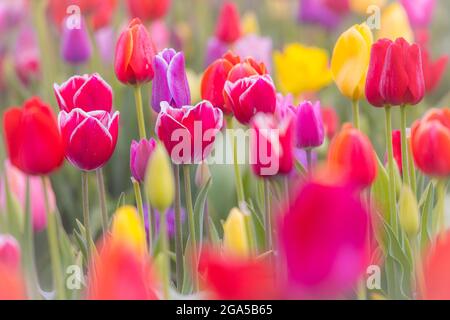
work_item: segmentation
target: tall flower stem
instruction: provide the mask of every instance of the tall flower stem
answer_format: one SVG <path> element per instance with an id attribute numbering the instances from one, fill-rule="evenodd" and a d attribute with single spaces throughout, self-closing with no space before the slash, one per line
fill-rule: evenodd
<path id="1" fill-rule="evenodd" d="M 392 138 L 392 124 L 391 107 L 386 105 L 385 110 L 385 132 L 386 142 L 388 153 L 388 160 L 389 182 L 389 207 L 391 212 L 390 216 L 392 228 L 396 233 L 398 229 L 398 221 L 396 209 L 396 198 L 394 166 L 394 160 Z"/>
<path id="2" fill-rule="evenodd" d="M 135 87 L 134 85 L 134 91 L 136 108 L 136 112 L 137 116 L 138 124 L 140 139 L 146 139 L 146 133 L 144 115 L 143 107 L 141 90 L 141 86 L 140 85 L 136 85 Z"/>
<path id="3" fill-rule="evenodd" d="M 92 248 L 92 235 L 90 225 L 89 203 L 89 199 L 88 176 L 88 172 L 84 171 L 83 170 L 81 174 L 82 178 L 82 190 L 83 212 L 83 220 L 85 229 L 87 252 L 88 256 L 87 258 L 88 260 L 93 251 Z"/>
<path id="4" fill-rule="evenodd" d="M 106 196 L 104 180 L 103 172 L 102 168 L 98 168 L 96 171 L 97 185 L 101 210 L 102 220 L 102 224 L 103 234 L 107 234 L 106 233 L 108 229 L 108 215 L 106 201 Z"/>
<path id="5" fill-rule="evenodd" d="M 354 127 L 359 130 L 360 129 L 360 125 L 359 108 L 359 100 L 352 100 L 352 104 L 353 120 Z"/>
<path id="6" fill-rule="evenodd" d="M 46 214 L 48 218 L 48 228 L 47 233 L 50 253 L 50 257 L 53 274 L 53 278 L 57 296 L 60 299 L 65 300 L 65 291 L 63 277 L 63 272 L 61 262 L 60 249 L 58 243 L 56 212 L 50 212 L 49 198 L 47 189 L 48 185 L 48 177 L 42 176 L 42 184 L 44 192 L 44 200 L 45 204 Z"/>
<path id="7" fill-rule="evenodd" d="M 232 145 L 233 151 L 233 162 L 234 166 L 235 182 L 238 202 L 238 206 L 245 202 L 245 196 L 240 169 L 238 162 L 237 145 L 237 138 L 234 133 L 233 121 L 233 117 L 229 117 L 227 122 L 228 126 L 228 128 L 231 132 Z"/>
<path id="8" fill-rule="evenodd" d="M 169 249 L 168 236 L 166 216 L 166 212 L 161 213 L 160 225 L 161 237 L 161 244 L 163 256 L 163 262 L 162 275 L 163 279 L 162 283 L 163 287 L 163 295 L 164 299 L 169 300 L 169 290 L 170 274 L 170 270 Z"/>
<path id="9" fill-rule="evenodd" d="M 267 177 L 264 180 L 264 188 L 265 210 L 265 217 L 264 221 L 265 229 L 265 233 L 266 249 L 269 251 L 273 249 L 272 234 L 272 220 L 271 211 L 270 190 L 270 182 Z"/>
<path id="10" fill-rule="evenodd" d="M 445 207 L 446 185 L 446 181 L 443 179 L 439 179 L 436 184 L 437 192 L 437 200 L 435 216 L 434 224 L 434 228 L 435 232 L 439 233 L 444 231 L 445 229 Z"/>
<path id="11" fill-rule="evenodd" d="M 190 238 L 193 261 L 192 273 L 193 279 L 193 287 L 195 293 L 198 289 L 197 262 L 198 261 L 197 252 L 196 238 L 195 227 L 194 213 L 192 201 L 192 195 L 190 177 L 190 169 L 189 165 L 183 165 L 184 181 L 185 187 L 186 207 L 188 214 L 188 218 L 190 234 L 189 236 Z"/>
<path id="12" fill-rule="evenodd" d="M 177 288 L 180 290 L 182 286 L 184 277 L 183 270 L 183 252 L 182 233 L 181 210 L 180 182 L 180 168 L 178 164 L 174 165 L 175 185 L 175 202 L 174 206 L 175 212 L 175 239 L 176 261 L 176 270 Z"/>
<path id="13" fill-rule="evenodd" d="M 307 162 L 308 174 L 310 174 L 311 176 L 313 164 L 312 163 L 312 149 L 309 148 L 305 150 L 306 154 Z"/>
<path id="14" fill-rule="evenodd" d="M 401 141 L 402 163 L 402 169 L 403 181 L 405 185 L 410 186 L 411 183 L 410 180 L 409 164 L 408 157 L 408 149 L 406 133 L 407 122 L 406 109 L 406 105 L 402 105 L 400 108 L 401 112 Z"/>
<path id="15" fill-rule="evenodd" d="M 133 186 L 135 197 L 135 199 L 138 210 L 139 215 L 142 223 L 142 226 L 144 234 L 146 234 L 145 225 L 145 221 L 143 205 L 142 196 L 140 185 L 138 181 L 137 181 L 133 178 L 131 178 Z M 149 247 L 151 248 L 152 235 L 150 231 L 151 228 L 149 228 Z"/>
<path id="16" fill-rule="evenodd" d="M 28 289 L 28 293 L 30 298 L 34 299 L 38 297 L 38 281 L 36 272 L 36 268 L 34 254 L 34 246 L 33 235 L 32 218 L 30 198 L 30 179 L 27 175 L 26 181 L 25 192 L 26 201 L 25 206 L 25 222 L 24 237 L 26 252 L 25 250 L 26 257 L 27 277 Z"/>

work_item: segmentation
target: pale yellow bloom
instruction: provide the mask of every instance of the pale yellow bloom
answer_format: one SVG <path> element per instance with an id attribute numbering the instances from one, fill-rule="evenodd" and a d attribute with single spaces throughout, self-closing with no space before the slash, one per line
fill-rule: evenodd
<path id="1" fill-rule="evenodd" d="M 380 8 L 381 8 L 385 5 L 386 1 L 387 0 L 350 0 L 349 4 L 352 11 L 359 13 L 364 15 L 368 13 L 367 11 L 370 6 L 376 6 Z"/>
<path id="2" fill-rule="evenodd" d="M 143 255 L 146 251 L 146 237 L 143 225 L 141 220 L 135 207 L 131 206 L 122 206 L 115 212 L 113 220 L 111 233 L 113 242 L 123 244 L 128 246 L 136 252 Z"/>
<path id="3" fill-rule="evenodd" d="M 278 80 L 280 89 L 284 94 L 291 93 L 297 96 L 306 92 L 314 92 L 319 90 L 328 85 L 332 80 L 329 65 L 328 53 L 323 49 L 315 47 L 310 47 L 297 43 L 293 43 L 286 46 L 283 52 L 274 52 L 274 58 L 276 75 Z"/>
<path id="4" fill-rule="evenodd" d="M 342 94 L 348 98 L 353 100 L 357 100 L 364 96 L 366 77 L 370 60 L 370 53 L 373 40 L 372 33 L 367 25 L 365 23 L 353 26 L 340 35 L 335 45 L 331 62 L 331 69 L 334 81 Z"/>
<path id="5" fill-rule="evenodd" d="M 253 34 L 259 34 L 259 25 L 256 14 L 253 12 L 248 12 L 243 15 L 241 22 L 242 32 L 244 35 Z"/>
<path id="6" fill-rule="evenodd" d="M 237 255 L 247 256 L 249 253 L 249 248 L 246 227 L 246 223 L 244 214 L 237 208 L 233 208 L 230 212 L 227 219 L 223 225 L 224 231 L 224 247 L 228 252 L 233 253 Z"/>
<path id="7" fill-rule="evenodd" d="M 397 38 L 402 37 L 410 43 L 414 41 L 414 37 L 408 17 L 406 11 L 400 3 L 394 2 L 385 8 L 382 13 L 381 18 L 381 28 L 378 33 L 378 39 L 383 38 L 387 38 L 393 40 Z"/>
<path id="8" fill-rule="evenodd" d="M 399 204 L 399 216 L 400 224 L 407 235 L 412 236 L 416 236 L 419 230 L 419 211 L 418 207 L 417 200 L 410 187 L 406 186 L 403 186 L 400 193 Z"/>

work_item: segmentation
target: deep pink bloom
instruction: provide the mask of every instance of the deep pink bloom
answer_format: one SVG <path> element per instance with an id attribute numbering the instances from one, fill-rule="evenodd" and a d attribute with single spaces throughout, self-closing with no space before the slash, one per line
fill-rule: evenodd
<path id="1" fill-rule="evenodd" d="M 104 165 L 109 160 L 113 153 L 117 142 L 119 125 L 119 111 L 112 114 L 102 110 L 86 112 L 78 108 L 74 108 L 68 113 L 64 110 L 60 112 L 58 119 L 59 126 L 66 149 L 65 152 L 66 158 L 77 168 L 87 171 L 94 170 Z"/>
<path id="2" fill-rule="evenodd" d="M 268 113 L 274 113 L 276 108 L 277 101 L 275 87 L 272 80 L 269 75 L 255 75 L 240 79 L 234 82 L 227 80 L 224 89 L 224 97 L 227 108 L 232 110 L 237 120 L 243 124 L 248 124 L 253 117 L 255 115 L 259 112 Z"/>
<path id="3" fill-rule="evenodd" d="M 297 114 L 296 125 L 296 130 L 297 146 L 304 149 L 317 147 L 321 146 L 324 140 L 325 132 L 324 125 L 323 125 L 321 109 L 319 100 L 313 104 L 309 101 L 305 101 L 299 105 L 296 110 Z"/>
<path id="4" fill-rule="evenodd" d="M 173 108 L 166 102 L 161 103 L 161 111 L 158 116 L 155 127 L 156 132 L 159 138 L 164 144 L 174 163 L 197 163 L 205 159 L 210 153 L 212 149 L 216 134 L 220 131 L 223 125 L 223 114 L 221 110 L 212 106 L 209 101 L 203 101 L 194 106 L 185 106 L 181 108 Z"/>
<path id="5" fill-rule="evenodd" d="M 435 6 L 436 2 L 435 0 L 400 0 L 407 13 L 410 22 L 413 27 L 417 28 L 428 27 L 432 19 Z"/>
<path id="6" fill-rule="evenodd" d="M 21 250 L 19 244 L 15 238 L 9 235 L 0 235 L 0 265 L 5 265 L 9 267 L 13 270 L 19 270 L 21 263 Z"/>
<path id="7" fill-rule="evenodd" d="M 369 216 L 358 195 L 352 187 L 341 185 L 326 185 L 316 182 L 309 182 L 300 188 L 283 218 L 279 232 L 280 238 L 280 243 L 285 260 L 288 277 L 288 284 L 292 294 L 301 297 L 336 297 L 340 294 L 345 293 L 354 286 L 362 275 L 367 262 L 367 235 Z"/>
<path id="8" fill-rule="evenodd" d="M 130 168 L 132 175 L 135 180 L 139 182 L 143 182 L 145 178 L 146 169 L 147 167 L 148 161 L 154 150 L 156 146 L 156 141 L 152 138 L 148 140 L 142 139 L 138 142 L 134 140 L 132 141 L 130 149 Z"/>
<path id="9" fill-rule="evenodd" d="M 86 112 L 101 110 L 108 112 L 108 113 L 112 111 L 113 95 L 112 89 L 109 84 L 104 81 L 99 74 L 91 74 L 93 75 L 73 76 L 64 83 L 60 85 L 54 83 L 54 91 L 59 108 L 64 111 L 69 112 L 75 108 L 79 108 Z"/>

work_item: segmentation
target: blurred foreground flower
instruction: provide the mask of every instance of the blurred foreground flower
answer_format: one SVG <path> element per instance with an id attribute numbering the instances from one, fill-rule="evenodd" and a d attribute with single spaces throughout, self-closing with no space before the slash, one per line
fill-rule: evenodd
<path id="1" fill-rule="evenodd" d="M 378 32 L 377 37 L 379 39 L 388 38 L 386 39 L 394 40 L 401 37 L 405 39 L 409 42 L 412 42 L 414 39 L 414 35 L 406 12 L 404 8 L 399 2 L 393 2 L 387 6 L 383 9 L 382 14 L 380 19 L 381 23 L 381 28 Z"/>
<path id="2" fill-rule="evenodd" d="M 224 243 L 224 248 L 227 253 L 239 256 L 248 256 L 249 252 L 249 248 L 245 217 L 243 212 L 236 208 L 233 208 L 230 212 L 225 222 L 223 223 L 224 235 L 223 239 Z"/>
<path id="3" fill-rule="evenodd" d="M 12 268 L 7 265 L 0 263 L 0 300 L 23 300 L 27 299 L 25 282 L 19 270 Z"/>
<path id="4" fill-rule="evenodd" d="M 333 107 L 323 107 L 322 109 L 321 107 L 322 113 L 322 117 L 324 125 L 326 137 L 327 137 L 330 142 L 335 135 L 338 130 L 339 130 L 340 122 L 339 116 L 336 111 Z"/>
<path id="5" fill-rule="evenodd" d="M 121 245 L 127 247 L 135 253 L 144 257 L 146 256 L 146 236 L 144 232 L 144 228 L 137 211 L 133 206 L 124 206 L 117 209 L 114 215 L 111 230 L 111 243 Z"/>
<path id="6" fill-rule="evenodd" d="M 421 51 L 421 55 L 423 71 L 425 86 L 426 93 L 430 93 L 437 88 L 444 74 L 448 64 L 449 56 L 444 54 L 435 60 L 432 60 L 432 56 L 429 48 L 428 39 L 428 32 L 423 32 L 419 41 Z"/>
<path id="7" fill-rule="evenodd" d="M 424 282 L 425 286 L 422 298 L 428 300 L 450 300 L 450 274 L 447 272 L 450 267 L 450 231 L 447 231 L 439 235 L 429 247 L 425 256 L 424 265 Z"/>
<path id="8" fill-rule="evenodd" d="M 10 235 L 4 235 L 0 234 L 0 264 L 8 267 L 18 272 L 21 268 L 21 250 L 19 244 L 15 238 Z"/>
<path id="9" fill-rule="evenodd" d="M 436 0 L 402 0 L 400 1 L 407 13 L 409 20 L 411 24 L 414 28 L 424 28 L 428 27 L 432 20 L 434 9 L 436 4 Z"/>

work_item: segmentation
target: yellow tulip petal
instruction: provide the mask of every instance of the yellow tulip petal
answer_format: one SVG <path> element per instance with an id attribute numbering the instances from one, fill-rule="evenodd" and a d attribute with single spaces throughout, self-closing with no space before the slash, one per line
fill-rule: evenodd
<path id="1" fill-rule="evenodd" d="M 381 17 L 381 28 L 378 33 L 378 39 L 383 38 L 387 38 L 393 40 L 402 37 L 410 43 L 414 41 L 414 37 L 413 32 L 411 28 L 407 14 L 405 10 L 401 4 L 395 2 L 390 5 L 383 10 Z"/>
<path id="2" fill-rule="evenodd" d="M 146 237 L 142 223 L 140 218 L 135 207 L 129 206 L 123 206 L 116 211 L 114 215 L 111 232 L 112 236 L 112 240 L 115 242 L 119 242 L 128 246 L 140 254 L 144 254 L 146 251 Z"/>
<path id="3" fill-rule="evenodd" d="M 233 208 L 230 212 L 227 219 L 223 225 L 224 231 L 224 248 L 228 251 L 237 255 L 247 256 L 249 252 L 249 248 L 247 239 L 247 234 L 244 214 L 237 208 Z"/>

